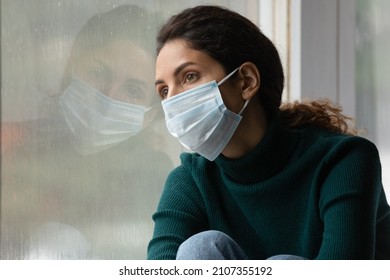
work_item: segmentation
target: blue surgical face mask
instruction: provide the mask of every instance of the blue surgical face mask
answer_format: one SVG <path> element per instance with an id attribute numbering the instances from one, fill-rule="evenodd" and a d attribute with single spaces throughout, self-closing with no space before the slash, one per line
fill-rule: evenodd
<path id="1" fill-rule="evenodd" d="M 143 127 L 144 115 L 147 110 L 144 106 L 126 103 L 112 99 L 82 81 L 78 79 L 73 79 L 71 83 L 61 96 L 59 103 L 61 107 L 66 121 L 73 135 L 73 140 L 76 150 L 83 154 L 90 154 L 105 150 L 139 133 Z"/>
<path id="2" fill-rule="evenodd" d="M 165 115 L 166 123 L 168 130 L 174 137 L 178 138 L 179 142 L 186 148 L 203 156 L 212 162 L 218 156 L 227 145 L 238 126 L 242 118 L 241 114 L 250 100 L 246 101 L 241 111 L 237 114 L 227 109 L 223 102 L 219 89 L 219 86 L 234 74 L 239 69 L 237 68 L 217 84 L 216 80 L 209 82 L 189 90 L 162 101 L 162 104 Z"/>

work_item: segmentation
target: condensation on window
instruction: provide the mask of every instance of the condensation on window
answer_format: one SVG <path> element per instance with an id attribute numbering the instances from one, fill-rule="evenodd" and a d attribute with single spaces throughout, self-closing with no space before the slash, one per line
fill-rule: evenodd
<path id="1" fill-rule="evenodd" d="M 254 1 L 177 1 L 161 0 L 139 1 L 13 0 L 2 0 L 1 5 L 1 233 L 0 259 L 144 259 L 153 228 L 152 218 L 167 175 L 178 163 L 181 146 L 167 133 L 160 102 L 154 89 L 155 35 L 160 24 L 170 15 L 194 4 L 210 3 L 231 7 L 245 15 L 253 12 Z"/>

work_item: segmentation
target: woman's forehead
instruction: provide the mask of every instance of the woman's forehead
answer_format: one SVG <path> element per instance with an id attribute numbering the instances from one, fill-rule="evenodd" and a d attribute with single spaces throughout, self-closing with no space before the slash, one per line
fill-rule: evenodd
<path id="1" fill-rule="evenodd" d="M 217 63 L 217 61 L 215 60 L 205 52 L 193 49 L 189 45 L 185 40 L 181 39 L 177 39 L 167 42 L 163 47 L 157 57 L 156 62 L 156 77 L 163 75 L 168 73 L 173 74 L 179 69 L 181 65 L 191 63 L 194 65 L 203 66 L 209 65 L 213 63 Z"/>

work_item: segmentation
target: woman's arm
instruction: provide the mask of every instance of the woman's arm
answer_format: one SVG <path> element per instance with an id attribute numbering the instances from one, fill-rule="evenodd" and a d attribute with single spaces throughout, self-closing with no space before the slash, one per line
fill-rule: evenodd
<path id="1" fill-rule="evenodd" d="M 184 166 L 179 166 L 171 172 L 168 178 L 158 206 L 157 212 L 153 216 L 155 224 L 153 239 L 149 242 L 147 259 L 175 259 L 179 245 L 192 235 L 207 228 L 207 219 L 205 215 L 202 199 L 197 187 L 192 178 L 189 171 Z"/>
<path id="2" fill-rule="evenodd" d="M 335 146 L 330 153 L 322 170 L 326 171 L 317 178 L 323 178 L 320 193 L 319 205 L 321 218 L 324 224 L 323 242 L 317 259 L 374 259 L 375 255 L 376 229 L 376 221 L 380 200 L 380 194 L 383 188 L 381 181 L 381 167 L 378 152 L 374 144 L 362 138 L 356 137 L 344 140 Z"/>

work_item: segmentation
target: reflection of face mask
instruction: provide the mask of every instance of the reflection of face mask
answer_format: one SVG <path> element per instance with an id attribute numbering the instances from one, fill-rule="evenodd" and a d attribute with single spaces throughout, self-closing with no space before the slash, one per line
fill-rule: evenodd
<path id="1" fill-rule="evenodd" d="M 90 154 L 104 150 L 139 133 L 143 125 L 144 115 L 147 109 L 143 106 L 118 101 L 112 99 L 80 80 L 74 79 L 69 86 L 64 92 L 60 98 L 60 103 L 67 123 L 74 136 L 74 143 L 77 150 L 82 154 Z"/>
<path id="2" fill-rule="evenodd" d="M 234 133 L 242 117 L 241 114 L 250 100 L 246 101 L 242 110 L 237 114 L 227 109 L 224 104 L 218 87 L 238 70 L 238 68 L 217 84 L 215 80 L 189 90 L 162 101 L 162 105 L 165 113 L 167 127 L 170 133 L 179 140 L 182 145 L 190 150 L 198 153 L 211 161 L 212 161 L 222 152 Z"/>

